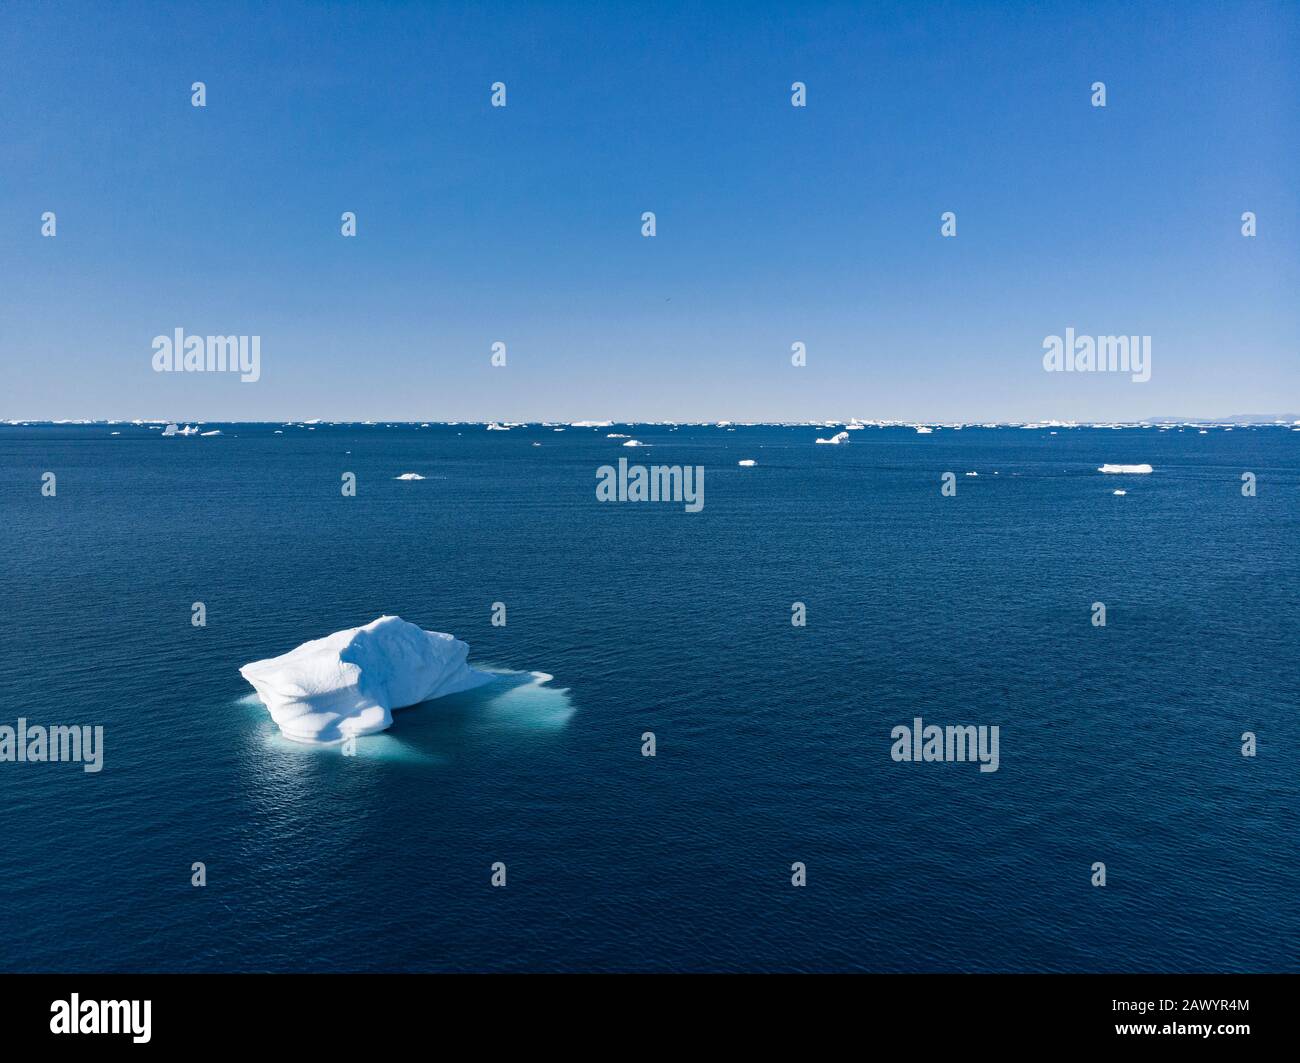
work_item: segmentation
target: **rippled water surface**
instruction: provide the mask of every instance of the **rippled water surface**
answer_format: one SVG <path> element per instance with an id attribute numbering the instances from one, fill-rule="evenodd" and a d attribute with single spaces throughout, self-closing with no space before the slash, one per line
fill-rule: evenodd
<path id="1" fill-rule="evenodd" d="M 828 430 L 764 427 L 529 428 L 221 425 L 222 436 L 163 439 L 144 426 L 0 426 L 0 721 L 103 725 L 104 768 L 1 762 L 0 968 L 23 970 L 830 970 L 1295 970 L 1300 949 L 1298 833 L 1300 434 L 1281 428 L 1221 430 L 863 429 L 844 447 L 814 445 Z M 400 712 L 386 734 L 359 740 L 356 757 L 284 741 L 237 672 L 240 665 L 386 613 L 466 639 L 473 663 L 503 673 L 493 685 Z M 596 469 L 619 459 L 706 467 L 705 508 L 596 502 Z M 891 761 L 891 728 L 920 716 L 926 723 L 1000 726 L 1000 769 Z M 1152 463 L 1151 476 L 1101 476 L 1106 463 Z M 650 447 L 622 449 L 606 432 L 633 432 Z M 1241 472 L 1257 474 L 1258 497 L 1242 498 Z M 495 861 L 508 865 L 506 889 L 488 885 Z M 1241 756 L 1242 732 L 1258 734 L 1258 757 Z M 42 472 L 57 473 L 57 497 L 40 496 Z M 956 472 L 957 497 L 939 494 L 943 472 Z M 806 603 L 807 627 L 791 626 L 791 603 Z M 807 887 L 790 886 L 793 862 L 807 865 Z M 1107 626 L 1090 624 L 1092 602 L 1107 604 Z M 207 887 L 191 887 L 193 862 L 207 865 Z M 1089 884 L 1095 861 L 1107 866 L 1105 889 Z M 340 494 L 345 471 L 357 474 L 357 497 Z M 491 626 L 493 602 L 506 603 L 507 626 Z M 657 757 L 640 755 L 645 731 L 655 732 Z M 196 601 L 206 603 L 207 627 L 189 623 Z"/>

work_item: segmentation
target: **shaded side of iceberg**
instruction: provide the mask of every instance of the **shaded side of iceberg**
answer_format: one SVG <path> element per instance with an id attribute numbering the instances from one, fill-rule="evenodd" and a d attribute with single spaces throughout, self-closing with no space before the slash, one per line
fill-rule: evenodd
<path id="1" fill-rule="evenodd" d="M 383 616 L 368 624 L 309 641 L 283 655 L 246 664 L 240 669 L 286 737 L 301 742 L 331 742 L 386 730 L 392 723 L 392 710 L 474 688 L 492 681 L 492 676 L 467 665 L 468 645 L 448 634 L 424 630 L 397 617 Z"/>

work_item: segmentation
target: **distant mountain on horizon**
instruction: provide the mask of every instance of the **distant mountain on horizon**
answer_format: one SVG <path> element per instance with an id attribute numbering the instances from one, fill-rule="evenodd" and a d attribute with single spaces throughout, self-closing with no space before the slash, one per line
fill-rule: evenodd
<path id="1" fill-rule="evenodd" d="M 1187 423 L 1238 424 L 1270 424 L 1277 421 L 1294 422 L 1300 421 L 1300 413 L 1272 413 L 1268 414 L 1237 414 L 1219 417 L 1185 417 L 1161 416 L 1148 418 L 1148 423 Z"/>

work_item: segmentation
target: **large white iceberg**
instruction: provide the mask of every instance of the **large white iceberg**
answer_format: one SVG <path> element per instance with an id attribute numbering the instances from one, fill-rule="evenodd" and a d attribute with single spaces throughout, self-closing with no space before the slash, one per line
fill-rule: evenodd
<path id="1" fill-rule="evenodd" d="M 1104 464 L 1097 470 L 1102 473 L 1113 474 L 1149 474 L 1153 472 L 1153 467 L 1149 464 Z"/>
<path id="2" fill-rule="evenodd" d="M 477 687 L 494 678 L 467 665 L 468 645 L 449 634 L 428 631 L 394 616 L 383 616 L 370 623 L 307 642 L 282 655 L 246 664 L 239 671 L 255 690 L 285 737 L 302 742 L 330 742 L 386 730 L 392 724 L 392 710 Z"/>

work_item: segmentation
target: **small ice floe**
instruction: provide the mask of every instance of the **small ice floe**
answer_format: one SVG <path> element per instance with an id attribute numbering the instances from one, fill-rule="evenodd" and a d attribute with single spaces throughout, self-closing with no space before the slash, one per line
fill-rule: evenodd
<path id="1" fill-rule="evenodd" d="M 642 447 L 648 445 L 636 439 L 629 439 L 621 445 L 625 447 Z"/>
<path id="2" fill-rule="evenodd" d="M 121 434 L 120 431 L 114 431 L 109 434 L 112 436 L 118 436 Z"/>
<path id="3" fill-rule="evenodd" d="M 630 437 L 626 434 L 612 433 L 608 433 L 606 438 L 611 439 L 626 439 Z"/>
<path id="4" fill-rule="evenodd" d="M 423 480 L 426 478 L 418 473 L 408 472 L 399 475 L 394 478 L 395 480 L 408 481 L 416 481 Z"/>
<path id="5" fill-rule="evenodd" d="M 979 475 L 977 471 L 967 471 L 964 475 L 968 477 L 976 477 Z"/>
<path id="6" fill-rule="evenodd" d="M 1106 474 L 1149 474 L 1153 472 L 1151 464 L 1103 464 L 1097 471 Z"/>
<path id="7" fill-rule="evenodd" d="M 535 447 L 539 447 L 542 445 L 538 442 L 532 442 L 531 446 Z"/>
<path id="8" fill-rule="evenodd" d="M 283 434 L 282 430 L 276 429 L 273 434 Z"/>
<path id="9" fill-rule="evenodd" d="M 201 432 L 200 435 L 202 437 L 206 437 L 217 436 L 222 434 L 220 430 L 213 430 L 205 432 Z"/>
<path id="10" fill-rule="evenodd" d="M 843 431 L 833 435 L 830 439 L 822 438 L 818 438 L 814 441 L 818 444 L 839 445 L 848 441 L 850 437 L 848 431 Z"/>
<path id="11" fill-rule="evenodd" d="M 509 431 L 509 428 L 505 425 L 493 422 L 487 425 L 487 430 L 492 431 Z"/>
<path id="12" fill-rule="evenodd" d="M 934 431 L 930 426 L 919 425 L 914 427 L 917 434 L 930 434 Z"/>
<path id="13" fill-rule="evenodd" d="M 752 459 L 745 459 L 738 461 L 738 465 L 742 467 L 752 467 L 756 465 L 756 460 Z"/>
<path id="14" fill-rule="evenodd" d="M 1112 492 L 1113 495 L 1118 496 L 1125 496 L 1127 493 L 1127 491 L 1122 489 L 1117 489 Z"/>

